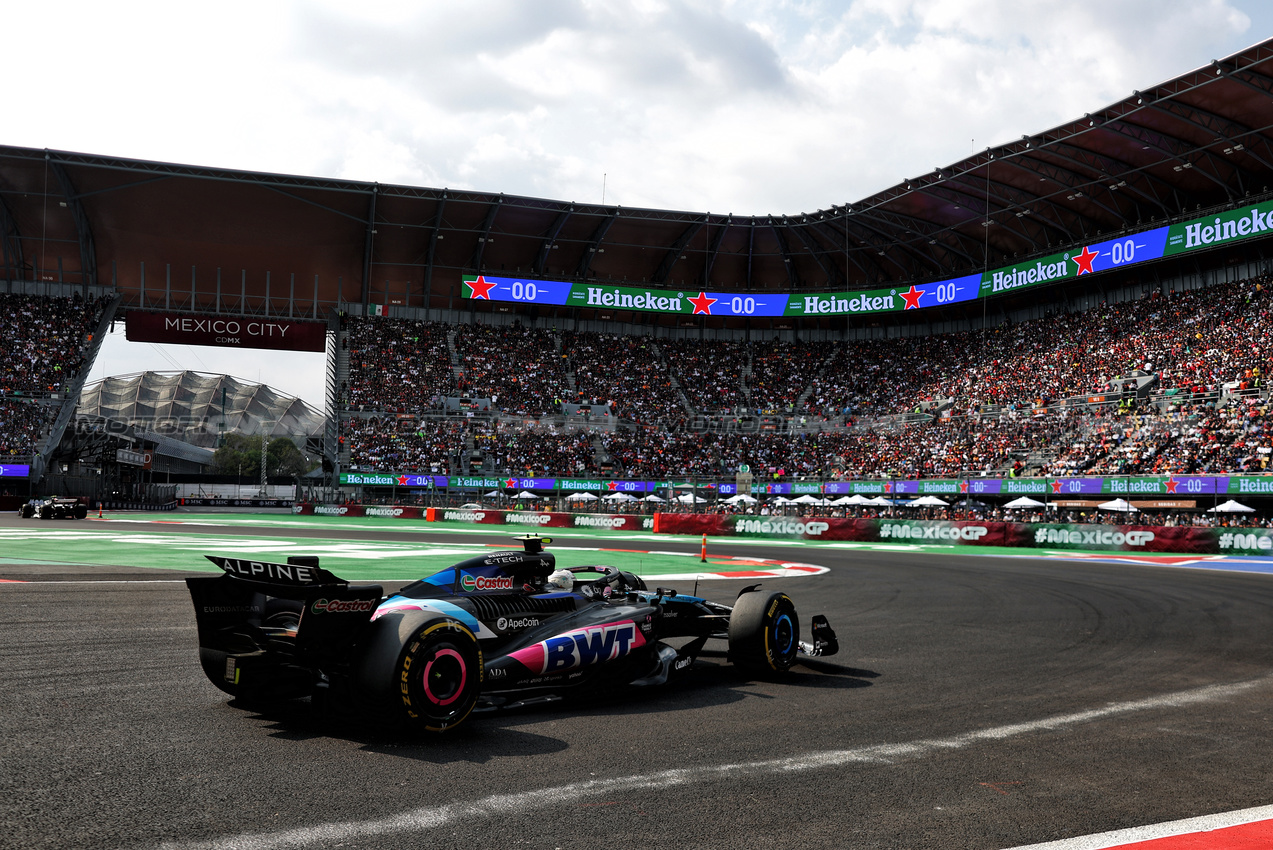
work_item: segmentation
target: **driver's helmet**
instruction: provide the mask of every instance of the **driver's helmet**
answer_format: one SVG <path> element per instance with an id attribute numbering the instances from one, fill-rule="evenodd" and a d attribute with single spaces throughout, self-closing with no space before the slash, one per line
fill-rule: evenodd
<path id="1" fill-rule="evenodd" d="M 574 579 L 573 573 L 565 569 L 559 569 L 550 574 L 545 585 L 545 590 L 557 590 L 570 591 L 573 589 Z"/>

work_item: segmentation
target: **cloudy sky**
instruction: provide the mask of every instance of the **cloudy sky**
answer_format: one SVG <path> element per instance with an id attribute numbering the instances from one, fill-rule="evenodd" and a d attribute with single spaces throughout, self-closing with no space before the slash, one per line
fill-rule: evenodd
<path id="1" fill-rule="evenodd" d="M 194 164 L 671 209 L 749 214 L 794 213 L 852 201 L 990 146 L 1053 126 L 1272 36 L 1273 4 L 1260 0 L 784 0 L 469 0 L 462 2 L 257 1 L 250 3 L 12 3 L 5 11 L 7 57 L 5 143 Z M 231 356 L 213 349 L 127 344 L 121 334 L 108 340 L 92 378 L 150 369 L 190 368 L 263 381 L 322 407 L 322 356 Z"/>

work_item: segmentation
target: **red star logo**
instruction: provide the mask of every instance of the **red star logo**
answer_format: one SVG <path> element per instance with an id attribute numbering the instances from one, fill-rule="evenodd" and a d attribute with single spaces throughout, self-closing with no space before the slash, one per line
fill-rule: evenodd
<path id="1" fill-rule="evenodd" d="M 694 305 L 693 315 L 701 313 L 711 315 L 711 307 L 718 299 L 708 297 L 705 292 L 700 292 L 698 297 L 689 299 L 690 303 Z"/>
<path id="2" fill-rule="evenodd" d="M 504 481 L 506 489 L 515 489 L 517 484 L 516 479 L 511 478 Z"/>
<path id="3" fill-rule="evenodd" d="M 496 286 L 494 282 L 489 283 L 485 281 L 484 276 L 478 276 L 476 280 L 465 283 L 471 290 L 473 299 L 483 299 L 490 300 L 489 291 Z"/>
<path id="4" fill-rule="evenodd" d="M 892 482 L 886 482 L 884 486 L 884 490 L 887 494 L 892 492 Z"/>
<path id="5" fill-rule="evenodd" d="M 905 310 L 920 308 L 920 300 L 925 293 L 916 289 L 913 284 L 907 292 L 901 293 L 901 297 L 905 300 Z"/>
<path id="6" fill-rule="evenodd" d="M 1060 480 L 1055 480 L 1050 482 L 1052 489 L 1053 494 L 1060 494 L 1063 481 Z"/>
<path id="7" fill-rule="evenodd" d="M 1174 479 L 1174 475 L 1171 475 L 1166 482 L 1164 482 L 1167 493 L 1177 493 L 1177 488 L 1180 482 Z"/>
<path id="8" fill-rule="evenodd" d="M 617 486 L 617 482 L 611 480 L 608 484 L 608 490 L 612 491 L 616 490 Z"/>
<path id="9" fill-rule="evenodd" d="M 969 483 L 966 481 L 962 481 L 959 486 L 960 486 L 960 492 L 965 495 L 969 489 Z"/>
<path id="10" fill-rule="evenodd" d="M 1077 275 L 1086 273 L 1090 274 L 1093 273 L 1092 263 L 1099 253 L 1090 251 L 1090 248 L 1085 246 L 1082 253 L 1078 256 L 1070 258 L 1079 265 Z"/>
<path id="11" fill-rule="evenodd" d="M 397 478 L 398 486 L 406 486 L 408 482 L 408 476 L 402 475 Z"/>

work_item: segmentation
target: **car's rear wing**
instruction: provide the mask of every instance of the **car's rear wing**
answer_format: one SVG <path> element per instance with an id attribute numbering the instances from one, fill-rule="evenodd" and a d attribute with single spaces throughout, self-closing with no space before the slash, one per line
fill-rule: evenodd
<path id="1" fill-rule="evenodd" d="M 266 637 L 282 623 L 295 623 L 295 654 L 325 657 L 343 653 L 368 624 L 384 593 L 379 585 L 352 585 L 320 567 L 315 556 L 292 556 L 286 564 L 210 555 L 209 559 L 224 571 L 224 575 L 192 577 L 186 580 L 194 604 L 201 647 L 239 653 L 247 642 L 262 650 L 271 644 Z"/>

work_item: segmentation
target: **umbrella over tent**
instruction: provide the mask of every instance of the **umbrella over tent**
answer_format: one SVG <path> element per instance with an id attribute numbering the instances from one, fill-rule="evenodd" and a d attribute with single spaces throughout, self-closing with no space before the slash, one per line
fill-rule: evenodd
<path id="1" fill-rule="evenodd" d="M 618 492 L 603 497 L 603 500 L 622 502 L 637 501 L 636 497 L 634 497 L 626 493 Z"/>
<path id="2" fill-rule="evenodd" d="M 752 504 L 757 502 L 757 500 L 749 495 L 741 493 L 723 500 L 725 503 L 732 504 L 742 503 L 747 504 Z"/>
<path id="3" fill-rule="evenodd" d="M 1139 510 L 1124 499 L 1119 498 L 1111 501 L 1099 504 L 1098 509 L 1103 510 L 1123 512 L 1136 512 Z"/>
<path id="4" fill-rule="evenodd" d="M 527 490 L 523 490 L 513 498 L 523 500 L 530 499 L 534 499 L 538 498 L 537 495 Z"/>
<path id="5" fill-rule="evenodd" d="M 927 506 L 940 507 L 945 507 L 949 504 L 936 496 L 926 495 L 906 503 L 906 506 L 919 507 Z"/>
<path id="6" fill-rule="evenodd" d="M 502 496 L 502 492 L 498 491 L 490 491 L 485 494 L 485 497 L 492 498 L 496 498 Z"/>
<path id="7" fill-rule="evenodd" d="M 573 493 L 566 497 L 566 501 L 591 501 L 599 499 L 598 497 L 591 493 L 584 492 L 580 493 Z"/>
<path id="8" fill-rule="evenodd" d="M 785 498 L 784 496 L 778 496 L 771 500 L 771 504 L 780 505 L 792 504 L 794 500 Z"/>
<path id="9" fill-rule="evenodd" d="M 1045 503 L 1026 496 L 1022 496 L 1009 502 L 1005 503 L 1004 507 L 1014 509 L 1019 508 L 1040 507 L 1044 507 Z"/>
<path id="10" fill-rule="evenodd" d="M 894 502 L 883 496 L 877 496 L 867 500 L 862 504 L 867 504 L 875 506 L 892 506 Z"/>
<path id="11" fill-rule="evenodd" d="M 1242 504 L 1234 500 L 1228 500 L 1206 511 L 1209 513 L 1214 512 L 1254 512 L 1255 509 Z"/>
<path id="12" fill-rule="evenodd" d="M 645 497 L 642 501 L 654 503 L 664 503 L 667 501 L 660 497 L 655 494 L 651 494 Z"/>
<path id="13" fill-rule="evenodd" d="M 677 501 L 685 504 L 698 503 L 706 503 L 708 500 L 697 496 L 692 493 L 686 493 L 675 498 Z"/>
<path id="14" fill-rule="evenodd" d="M 793 502 L 802 504 L 817 505 L 823 504 L 820 498 L 807 494 L 794 498 Z"/>

